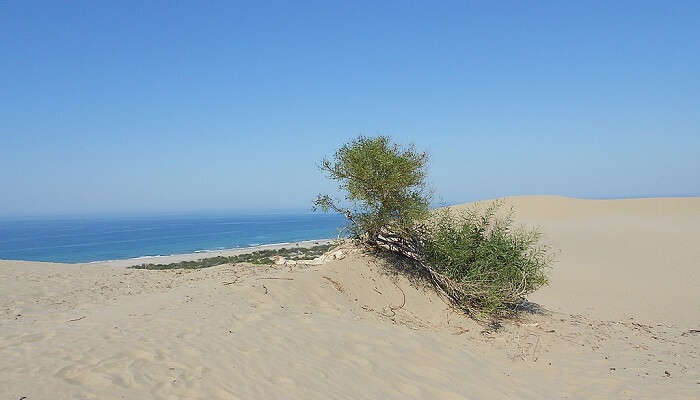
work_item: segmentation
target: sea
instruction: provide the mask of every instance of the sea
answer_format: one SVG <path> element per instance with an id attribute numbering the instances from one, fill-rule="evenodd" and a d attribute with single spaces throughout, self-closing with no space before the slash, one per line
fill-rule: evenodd
<path id="1" fill-rule="evenodd" d="M 250 247 L 267 244 L 292 243 L 307 240 L 336 238 L 345 222 L 340 214 L 294 214 L 262 214 L 238 215 L 234 214 L 200 215 L 179 215 L 64 218 L 36 218 L 0 219 L 0 259 L 77 263 L 201 252 L 213 250 Z"/>

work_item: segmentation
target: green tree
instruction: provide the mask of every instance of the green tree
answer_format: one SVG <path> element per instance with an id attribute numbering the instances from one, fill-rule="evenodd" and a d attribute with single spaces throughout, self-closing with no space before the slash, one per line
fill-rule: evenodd
<path id="1" fill-rule="evenodd" d="M 352 235 L 367 245 L 396 254 L 415 265 L 445 298 L 477 319 L 487 316 L 503 316 L 524 302 L 525 296 L 547 283 L 546 271 L 552 261 L 547 248 L 539 245 L 540 232 L 514 226 L 510 214 L 500 218 L 497 212 L 501 203 L 491 203 L 484 211 L 476 207 L 457 215 L 448 208 L 432 212 L 428 209 L 430 196 L 426 183 L 427 154 L 416 150 L 413 145 L 402 147 L 384 135 L 371 138 L 360 136 L 341 147 L 332 158 L 323 160 L 319 168 L 339 184 L 339 189 L 345 192 L 345 200 L 335 201 L 328 195 L 319 195 L 314 202 L 314 209 L 339 212 L 347 217 Z"/>
<path id="2" fill-rule="evenodd" d="M 325 158 L 319 166 L 330 178 L 338 182 L 339 189 L 345 192 L 345 201 L 335 201 L 328 195 L 319 195 L 314 203 L 314 210 L 338 212 L 346 216 L 350 223 L 350 231 L 354 237 L 373 242 L 385 229 L 400 230 L 409 227 L 416 221 L 427 216 L 430 196 L 425 183 L 428 153 L 417 151 L 413 145 L 404 147 L 392 142 L 388 136 L 368 137 L 360 136 L 341 147 L 331 159 Z"/>

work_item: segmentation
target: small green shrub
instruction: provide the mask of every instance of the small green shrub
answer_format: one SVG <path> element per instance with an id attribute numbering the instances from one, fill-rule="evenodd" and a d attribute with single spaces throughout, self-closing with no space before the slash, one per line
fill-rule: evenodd
<path id="1" fill-rule="evenodd" d="M 448 209 L 438 211 L 424 228 L 423 249 L 424 263 L 428 265 L 442 282 L 445 290 L 457 305 L 476 315 L 496 315 L 504 313 L 521 303 L 526 296 L 547 283 L 547 270 L 552 260 L 545 246 L 539 245 L 540 233 L 536 230 L 514 227 L 510 212 L 499 216 L 502 204 L 494 201 L 483 212 L 475 208 L 463 213 L 456 213 Z"/>
<path id="2" fill-rule="evenodd" d="M 282 256 L 291 260 L 312 259 L 323 254 L 336 245 L 331 243 L 309 247 L 300 247 L 260 250 L 228 257 L 222 256 L 210 257 L 192 261 L 184 261 L 166 264 L 161 264 L 151 263 L 136 265 L 128 268 L 137 269 L 161 270 L 170 269 L 197 269 L 210 267 L 225 264 L 247 263 L 265 265 L 273 264 L 271 258 L 275 256 Z"/>

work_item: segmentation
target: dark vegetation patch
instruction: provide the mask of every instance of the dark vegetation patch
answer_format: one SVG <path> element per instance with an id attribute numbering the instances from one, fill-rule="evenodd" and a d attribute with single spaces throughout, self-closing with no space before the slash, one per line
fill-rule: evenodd
<path id="1" fill-rule="evenodd" d="M 272 257 L 281 256 L 290 260 L 299 260 L 312 259 L 323 254 L 333 247 L 335 244 L 326 244 L 310 247 L 299 247 L 261 250 L 233 256 L 220 256 L 212 257 L 191 261 L 183 261 L 166 264 L 146 263 L 129 267 L 133 269 L 163 270 L 170 269 L 195 269 L 211 267 L 224 264 L 247 263 L 265 265 L 272 264 Z"/>

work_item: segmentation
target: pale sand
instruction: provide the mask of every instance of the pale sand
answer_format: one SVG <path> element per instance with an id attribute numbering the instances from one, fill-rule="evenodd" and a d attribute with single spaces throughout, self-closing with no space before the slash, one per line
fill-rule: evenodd
<path id="1" fill-rule="evenodd" d="M 700 334 L 690 331 L 700 328 L 699 262 L 697 244 L 700 240 L 700 199 L 660 199 L 605 201 L 577 200 L 554 197 L 528 197 L 511 199 L 520 209 L 519 219 L 539 224 L 561 253 L 552 273 L 552 284 L 531 297 L 553 312 L 523 315 L 522 320 L 510 322 L 494 333 L 449 309 L 431 290 L 413 286 L 405 277 L 392 278 L 374 259 L 357 253 L 321 266 L 273 268 L 241 265 L 182 271 L 146 271 L 94 265 L 68 265 L 10 261 L 0 262 L 0 399 L 53 399 L 86 398 L 328 399 L 425 398 L 430 399 L 503 398 L 643 398 L 690 399 L 700 395 Z"/>

